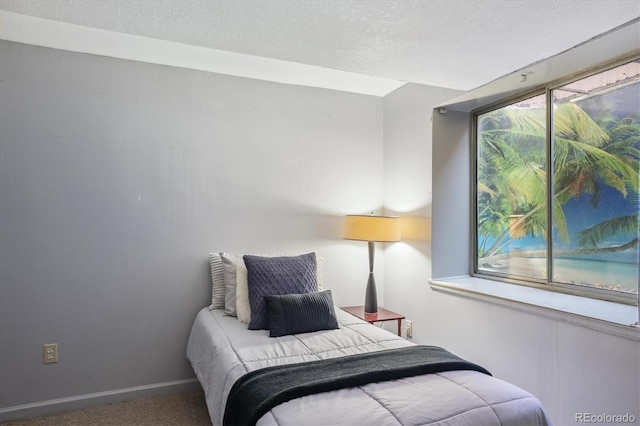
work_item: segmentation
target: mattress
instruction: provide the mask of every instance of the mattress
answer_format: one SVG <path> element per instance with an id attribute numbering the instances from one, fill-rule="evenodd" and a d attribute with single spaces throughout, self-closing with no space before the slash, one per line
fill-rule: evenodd
<path id="1" fill-rule="evenodd" d="M 484 425 L 550 425 L 550 421 L 540 402 L 528 392 L 499 379 L 479 372 L 464 370 L 429 374 L 382 382 L 301 397 L 278 405 L 259 419 L 257 425 L 351 425 L 364 424 L 387 425 L 459 425 L 463 424 Z M 270 338 L 267 330 L 248 330 L 247 325 L 219 310 L 203 308 L 198 314 L 193 325 L 187 347 L 187 356 L 204 390 L 211 420 L 214 425 L 222 425 L 226 400 L 235 381 L 247 372 L 270 366 L 319 360 L 355 354 L 409 346 L 414 344 L 336 308 L 340 329 Z"/>

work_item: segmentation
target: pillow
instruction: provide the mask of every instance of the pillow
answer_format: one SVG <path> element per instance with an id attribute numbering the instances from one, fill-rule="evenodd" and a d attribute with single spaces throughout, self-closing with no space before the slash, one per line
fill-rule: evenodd
<path id="1" fill-rule="evenodd" d="M 243 259 L 241 259 L 236 266 L 236 312 L 238 320 L 246 324 L 250 323 L 251 313 L 249 301 L 248 286 L 247 270 Z"/>
<path id="2" fill-rule="evenodd" d="M 244 261 L 240 261 L 237 265 L 236 272 L 236 305 L 237 319 L 248 325 L 251 317 L 251 313 L 249 301 L 247 270 Z"/>
<path id="3" fill-rule="evenodd" d="M 323 257 L 320 257 L 316 255 L 316 265 L 317 287 L 317 291 L 320 291 L 319 292 L 324 290 L 323 285 L 323 269 L 324 261 Z"/>
<path id="4" fill-rule="evenodd" d="M 316 262 L 315 252 L 296 256 L 265 257 L 248 255 L 242 256 L 247 269 L 249 301 L 251 313 L 251 317 L 248 328 L 252 330 L 261 329 L 267 329 L 268 323 L 266 304 L 263 296 L 270 295 L 278 295 L 298 293 L 308 293 L 317 291 Z"/>
<path id="5" fill-rule="evenodd" d="M 248 286 L 247 269 L 243 260 L 242 262 L 237 262 L 236 269 L 236 312 L 238 320 L 247 324 L 250 322 L 251 314 L 249 299 Z M 317 291 L 323 291 L 323 258 L 316 256 L 316 267 L 317 287 Z M 275 257 L 273 256 L 264 256 L 267 257 Z"/>
<path id="6" fill-rule="evenodd" d="M 212 282 L 212 300 L 209 309 L 224 309 L 225 305 L 225 292 L 224 269 L 220 253 L 210 253 L 209 258 Z"/>
<path id="7" fill-rule="evenodd" d="M 270 337 L 277 337 L 287 335 L 325 330 L 339 329 L 334 307 L 331 290 L 326 291 L 301 294 L 273 295 L 264 297 L 267 307 Z"/>
<path id="8" fill-rule="evenodd" d="M 226 314 L 233 316 L 237 316 L 236 301 L 236 271 L 238 262 L 242 262 L 242 258 L 241 255 L 226 253 L 222 253 L 220 254 L 224 268 L 225 298 L 225 305 L 224 310 Z"/>

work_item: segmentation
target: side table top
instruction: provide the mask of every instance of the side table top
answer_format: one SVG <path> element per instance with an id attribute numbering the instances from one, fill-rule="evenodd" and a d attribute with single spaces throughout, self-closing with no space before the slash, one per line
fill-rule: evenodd
<path id="1" fill-rule="evenodd" d="M 378 310 L 377 314 L 364 314 L 364 305 L 359 306 L 340 307 L 342 308 L 339 308 L 357 317 L 366 321 L 372 322 L 379 321 L 385 321 L 405 319 L 405 316 L 400 314 L 378 306 Z"/>

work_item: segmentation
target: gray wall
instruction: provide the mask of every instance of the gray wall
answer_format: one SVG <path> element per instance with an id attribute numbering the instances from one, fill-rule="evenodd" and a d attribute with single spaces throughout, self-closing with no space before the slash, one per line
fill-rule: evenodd
<path id="1" fill-rule="evenodd" d="M 433 129 L 433 163 L 432 172 L 434 201 L 432 242 L 438 249 L 433 251 L 433 278 L 469 275 L 471 271 L 468 260 L 471 252 L 470 227 L 471 198 L 470 191 L 470 145 L 469 140 L 470 114 L 452 111 L 446 113 L 434 112 Z"/>
<path id="2" fill-rule="evenodd" d="M 316 250 L 325 260 L 325 287 L 333 289 L 337 305 L 362 303 L 367 270 L 366 244 L 340 240 L 344 213 L 363 213 L 383 207 L 382 99 L 375 97 L 272 83 L 23 45 L 0 40 L 0 415 L 24 404 L 46 405 L 81 395 L 167 387 L 195 377 L 185 357 L 185 347 L 192 322 L 198 310 L 210 303 L 210 277 L 207 258 L 209 251 L 292 253 Z M 60 362 L 48 365 L 42 364 L 42 344 L 59 342 Z"/>

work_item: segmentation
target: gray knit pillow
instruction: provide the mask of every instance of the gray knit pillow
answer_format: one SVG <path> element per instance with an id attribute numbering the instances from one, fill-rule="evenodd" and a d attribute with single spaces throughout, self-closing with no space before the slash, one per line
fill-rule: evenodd
<path id="1" fill-rule="evenodd" d="M 299 256 L 267 257 L 248 255 L 243 256 L 244 262 L 247 269 L 248 284 L 251 319 L 247 328 L 254 330 L 268 328 L 268 316 L 264 296 L 271 295 L 297 294 L 317 292 L 316 258 L 314 252 Z"/>

